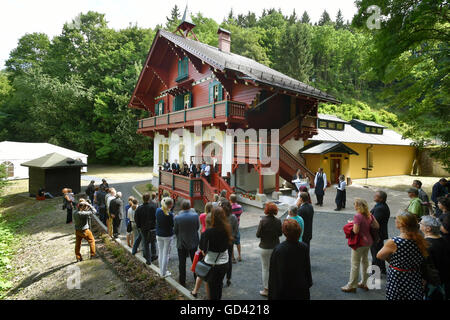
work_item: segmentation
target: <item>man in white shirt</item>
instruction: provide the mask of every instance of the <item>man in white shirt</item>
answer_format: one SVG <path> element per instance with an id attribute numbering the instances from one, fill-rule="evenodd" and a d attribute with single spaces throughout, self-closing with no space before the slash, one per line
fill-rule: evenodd
<path id="1" fill-rule="evenodd" d="M 206 164 L 204 171 L 204 173 L 205 177 L 209 184 L 211 182 L 210 178 L 210 174 L 211 168 L 210 164 Z"/>

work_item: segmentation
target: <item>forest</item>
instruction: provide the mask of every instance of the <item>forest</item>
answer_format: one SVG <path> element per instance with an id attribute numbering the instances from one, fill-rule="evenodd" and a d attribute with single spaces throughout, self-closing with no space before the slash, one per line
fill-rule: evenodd
<path id="1" fill-rule="evenodd" d="M 382 123 L 415 140 L 419 147 L 432 143 L 439 145 L 433 155 L 449 169 L 448 145 L 450 140 L 449 61 L 449 16 L 446 1 L 360 0 L 355 2 L 359 11 L 351 21 L 344 21 L 341 11 L 333 18 L 324 10 L 319 21 L 312 23 L 307 11 L 286 13 L 274 8 L 265 10 L 258 16 L 253 12 L 235 15 L 232 10 L 221 23 L 197 13 L 191 17 L 196 26 L 194 30 L 200 41 L 213 46 L 218 46 L 217 31 L 219 26 L 231 31 L 232 42 L 230 51 L 250 58 L 329 93 L 343 102 L 339 105 L 321 105 L 319 112 L 334 114 L 345 119 L 358 118 Z M 129 109 L 127 105 L 156 32 L 160 28 L 174 32 L 183 12 L 176 6 L 166 14 L 166 24 L 147 29 L 131 24 L 126 28 L 118 30 L 109 27 L 104 14 L 96 12 L 81 13 L 63 25 L 60 34 L 51 39 L 44 33 L 30 33 L 22 36 L 0 72 L 0 140 L 48 142 L 89 154 L 89 162 L 128 165 L 152 165 L 151 139 L 136 134 L 136 120 L 146 116 L 145 112 Z M 375 4 L 381 9 L 380 28 L 368 28 L 366 23 L 373 15 L 367 8 Z"/>

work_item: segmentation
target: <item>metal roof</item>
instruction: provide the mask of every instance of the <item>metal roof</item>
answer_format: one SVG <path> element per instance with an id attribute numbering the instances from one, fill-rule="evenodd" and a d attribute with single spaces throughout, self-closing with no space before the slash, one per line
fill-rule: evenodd
<path id="1" fill-rule="evenodd" d="M 161 29 L 158 31 L 159 35 L 209 64 L 215 68 L 223 71 L 227 69 L 239 72 L 245 75 L 244 80 L 252 80 L 259 83 L 284 89 L 315 98 L 322 101 L 326 101 L 334 103 L 341 103 L 336 99 L 330 95 L 311 86 L 301 82 L 286 75 L 248 58 L 229 52 L 224 52 L 215 47 L 177 35 Z"/>
<path id="2" fill-rule="evenodd" d="M 392 130 L 388 129 L 384 129 L 382 134 L 372 134 L 360 132 L 360 131 L 348 124 L 344 125 L 344 130 L 334 130 L 318 128 L 318 134 L 309 139 L 311 141 L 326 141 L 333 142 L 356 143 L 372 144 L 395 145 L 400 145 L 407 146 L 411 145 L 414 141 L 407 139 L 403 139 L 401 135 Z"/>
<path id="3" fill-rule="evenodd" d="M 372 121 L 362 120 L 358 119 L 354 119 L 350 121 L 352 122 L 359 123 L 369 126 L 380 128 L 386 128 L 386 127 L 376 123 Z"/>
<path id="4" fill-rule="evenodd" d="M 317 144 L 309 145 L 301 149 L 300 148 L 300 153 L 305 154 L 324 154 L 332 152 L 341 153 L 345 153 L 359 155 L 357 152 L 340 142 L 322 142 Z"/>
<path id="5" fill-rule="evenodd" d="M 28 167 L 43 168 L 41 169 L 52 168 L 75 167 L 80 167 L 87 166 L 83 162 L 67 157 L 57 153 L 51 153 L 39 158 L 28 161 L 21 164 L 23 166 Z"/>
<path id="6" fill-rule="evenodd" d="M 318 117 L 321 120 L 333 121 L 336 122 L 345 123 L 349 123 L 349 122 L 339 118 L 333 115 L 325 114 L 320 114 L 319 112 Z"/>

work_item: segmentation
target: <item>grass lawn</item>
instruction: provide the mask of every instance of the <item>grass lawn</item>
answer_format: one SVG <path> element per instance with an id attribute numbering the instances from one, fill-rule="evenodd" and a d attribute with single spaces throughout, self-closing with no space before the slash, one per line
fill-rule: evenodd
<path id="1" fill-rule="evenodd" d="M 144 184 L 139 184 L 135 186 L 136 190 L 141 194 L 143 194 L 147 192 L 153 191 L 157 191 L 157 188 L 154 186 L 153 185 L 151 189 L 149 189 L 149 183 L 142 183 Z"/>
<path id="2" fill-rule="evenodd" d="M 366 185 L 377 188 L 388 188 L 400 191 L 406 191 L 407 188 L 411 187 L 413 180 L 420 180 L 422 183 L 422 189 L 430 196 L 434 184 L 439 181 L 440 177 L 411 176 L 407 175 L 400 176 L 384 177 L 372 178 L 368 178 L 366 184 L 366 179 L 356 179 L 351 182 L 362 185 Z"/>

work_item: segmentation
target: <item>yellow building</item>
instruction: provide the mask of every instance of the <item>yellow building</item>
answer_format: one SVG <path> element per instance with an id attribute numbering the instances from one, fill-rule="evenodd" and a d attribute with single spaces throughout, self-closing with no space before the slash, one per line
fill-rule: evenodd
<path id="1" fill-rule="evenodd" d="M 352 120 L 348 122 L 334 116 L 319 114 L 318 125 L 319 134 L 305 142 L 305 146 L 299 151 L 306 161 L 306 166 L 315 173 L 321 166 L 327 175 L 329 183 L 335 184 L 340 174 L 352 179 L 410 174 L 416 155 L 416 148 L 411 145 L 413 141 L 406 139 L 396 132 L 374 122 L 361 120 Z"/>

